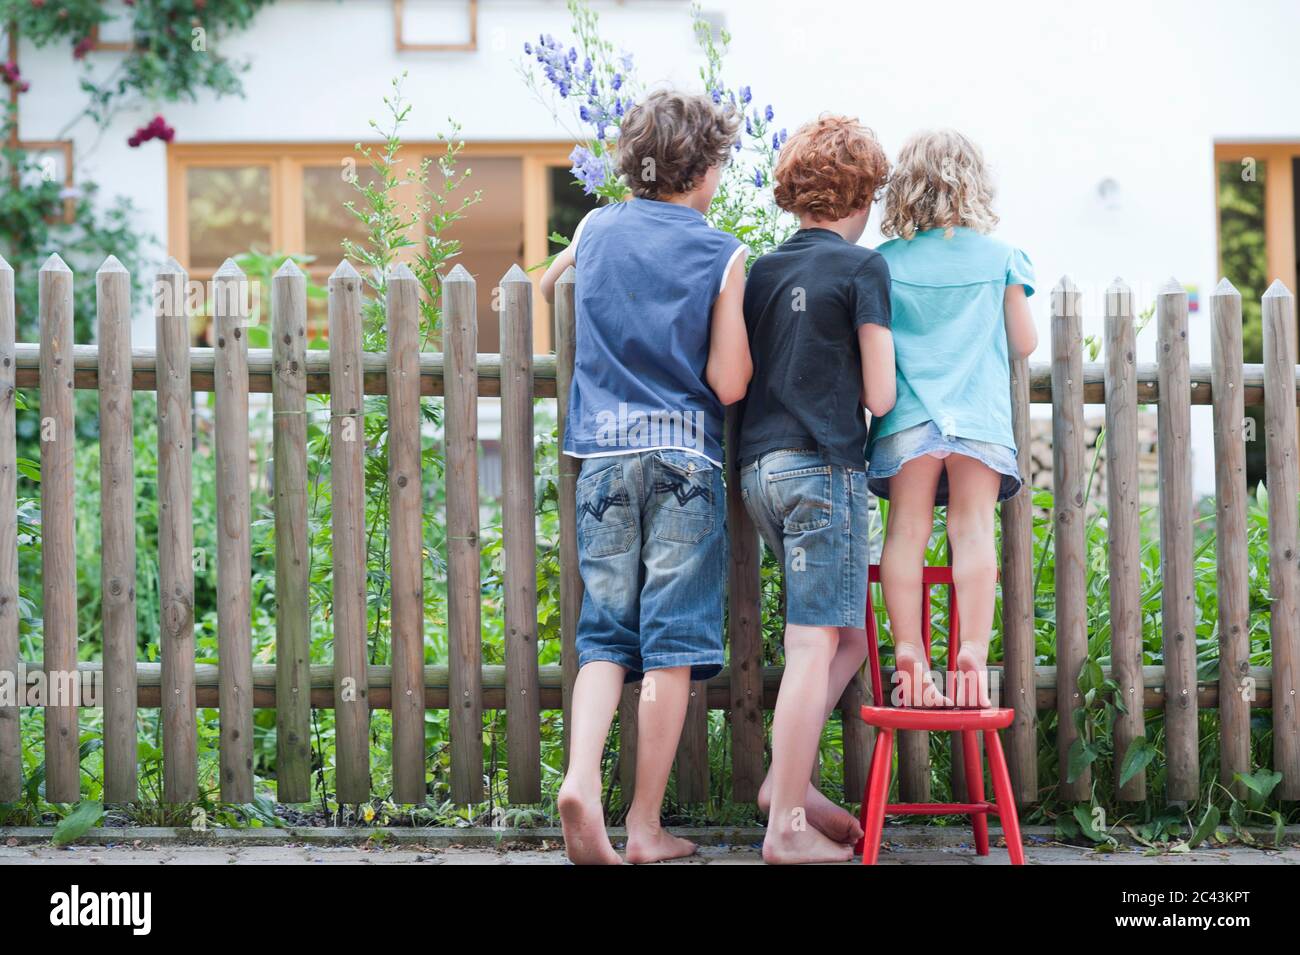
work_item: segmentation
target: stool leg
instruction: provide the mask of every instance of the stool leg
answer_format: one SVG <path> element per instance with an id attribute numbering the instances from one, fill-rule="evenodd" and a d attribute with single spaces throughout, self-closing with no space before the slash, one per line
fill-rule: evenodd
<path id="1" fill-rule="evenodd" d="M 962 731 L 962 747 L 965 766 L 965 775 L 968 801 L 972 803 L 982 802 L 985 797 L 985 792 L 979 743 L 979 735 L 975 730 Z M 971 819 L 977 854 L 981 856 L 989 855 L 987 813 L 972 813 Z"/>
<path id="2" fill-rule="evenodd" d="M 882 728 L 878 731 L 869 778 L 864 808 L 864 833 L 862 859 L 863 865 L 875 865 L 880 849 L 884 817 L 891 781 L 894 731 Z"/>
<path id="3" fill-rule="evenodd" d="M 865 835 L 855 843 L 853 851 L 855 856 L 862 855 L 866 843 L 865 834 L 868 823 L 868 813 L 871 802 L 871 793 L 876 765 L 876 754 L 879 750 L 880 744 L 880 739 L 877 733 L 877 738 L 873 747 L 872 754 L 869 764 L 868 773 L 863 791 L 859 816 L 859 825 Z"/>
<path id="4" fill-rule="evenodd" d="M 1006 838 L 1011 864 L 1024 866 L 1025 862 L 1016 806 L 1007 765 L 996 729 L 983 732 L 994 786 L 995 799 L 1003 831 Z"/>

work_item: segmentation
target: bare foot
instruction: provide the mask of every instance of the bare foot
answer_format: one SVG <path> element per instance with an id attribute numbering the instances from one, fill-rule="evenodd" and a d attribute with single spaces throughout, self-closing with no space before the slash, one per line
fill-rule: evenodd
<path id="1" fill-rule="evenodd" d="M 853 858 L 853 846 L 833 840 L 817 829 L 810 826 L 801 830 L 797 830 L 788 825 L 778 827 L 769 822 L 762 850 L 763 860 L 769 864 L 785 865 L 798 864 L 829 864 L 846 862 Z"/>
<path id="2" fill-rule="evenodd" d="M 619 865 L 622 861 L 610 843 L 604 824 L 603 812 L 598 788 L 592 793 L 583 792 L 579 783 L 571 777 L 567 777 L 562 784 L 557 799 L 564 837 L 567 855 L 571 862 L 580 865 Z"/>
<path id="3" fill-rule="evenodd" d="M 808 823 L 835 842 L 853 845 L 862 837 L 863 833 L 858 819 L 852 814 L 834 803 L 809 782 L 804 807 Z M 767 815 L 770 809 L 771 791 L 770 778 L 765 778 L 758 795 L 757 804 L 761 813 Z"/>
<path id="4" fill-rule="evenodd" d="M 894 687 L 891 694 L 891 701 L 894 706 L 914 708 L 929 707 L 950 707 L 954 704 L 936 685 L 923 653 L 907 644 L 895 646 L 895 664 Z"/>
<path id="5" fill-rule="evenodd" d="M 629 819 L 627 823 L 628 838 L 626 848 L 626 859 L 631 864 L 645 864 L 692 856 L 699 848 L 688 840 L 674 836 L 662 829 L 657 819 L 652 823 L 639 823 Z"/>
<path id="6" fill-rule="evenodd" d="M 957 656 L 956 665 L 958 684 L 954 694 L 957 706 L 985 708 L 991 707 L 987 666 L 988 645 L 977 645 L 962 643 Z"/>

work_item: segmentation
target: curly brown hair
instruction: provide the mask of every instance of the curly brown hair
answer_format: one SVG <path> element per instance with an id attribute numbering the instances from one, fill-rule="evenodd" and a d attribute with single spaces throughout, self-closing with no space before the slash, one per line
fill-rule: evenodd
<path id="1" fill-rule="evenodd" d="M 710 168 L 726 161 L 735 143 L 741 119 L 733 108 L 716 105 L 707 96 L 683 94 L 671 91 L 656 91 L 632 108 L 622 122 L 617 147 L 617 169 L 634 195 L 641 198 L 658 199 L 690 192 Z"/>
<path id="2" fill-rule="evenodd" d="M 821 221 L 837 221 L 865 208 L 878 199 L 889 178 L 890 166 L 885 153 L 871 130 L 861 125 L 856 118 L 824 114 L 816 120 L 800 127 L 781 148 L 775 172 L 775 201 L 782 208 L 797 215 L 808 215 Z"/>

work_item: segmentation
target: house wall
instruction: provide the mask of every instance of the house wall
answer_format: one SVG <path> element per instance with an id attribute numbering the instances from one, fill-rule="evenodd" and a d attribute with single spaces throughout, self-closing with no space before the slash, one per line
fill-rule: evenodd
<path id="1" fill-rule="evenodd" d="M 791 127 L 825 109 L 856 114 L 874 128 L 891 153 L 915 128 L 956 125 L 981 143 L 998 176 L 1000 234 L 1027 250 L 1039 271 L 1040 294 L 1031 299 L 1043 339 L 1035 359 L 1047 358 L 1047 289 L 1066 272 L 1084 289 L 1085 334 L 1101 335 L 1100 292 L 1117 274 L 1133 284 L 1139 309 L 1154 301 L 1154 289 L 1171 275 L 1200 291 L 1201 308 L 1191 321 L 1192 361 L 1209 361 L 1208 293 L 1217 281 L 1213 152 L 1215 140 L 1300 139 L 1300 60 L 1293 49 L 1300 32 L 1300 3 L 1276 0 L 1234 5 L 1210 0 L 1068 4 L 1018 0 L 989 4 L 939 0 L 922 3 L 825 2 L 790 5 L 776 0 L 706 0 L 705 9 L 722 13 L 735 39 L 728 72 L 736 85 L 751 84 L 759 103 L 773 102 L 779 122 Z M 260 13 L 251 30 L 226 40 L 222 50 L 251 61 L 243 98 L 164 106 L 163 111 L 184 142 L 337 141 L 342 147 L 372 135 L 367 121 L 380 115 L 391 77 L 407 70 L 406 92 L 414 104 L 409 137 L 431 139 L 454 117 L 472 140 L 564 139 L 565 135 L 521 84 L 517 72 L 523 42 L 544 31 L 567 37 L 567 12 L 559 0 L 481 0 L 477 53 L 397 53 L 389 0 L 282 0 Z M 83 122 L 73 128 L 81 174 L 135 201 L 142 227 L 166 240 L 166 160 L 161 143 L 128 149 L 126 137 L 158 109 L 143 105 L 102 132 Z M 649 82 L 698 83 L 687 3 L 680 0 L 598 2 L 606 37 L 636 53 L 641 77 Z M 34 87 L 22 100 L 22 134 L 30 141 L 57 138 L 83 102 L 67 48 L 38 51 L 23 45 L 22 68 Z M 1196 489 L 1214 489 L 1209 409 L 1193 410 Z M 1139 340 L 1139 360 L 1154 360 L 1155 328 L 1150 326 Z M 1097 188 L 1107 178 L 1118 183 L 1118 200 L 1104 204 Z M 101 74 L 115 64 L 116 54 L 94 53 L 89 62 Z M 151 323 L 143 319 L 135 331 L 141 344 L 152 339 Z M 880 241 L 873 227 L 863 242 Z"/>

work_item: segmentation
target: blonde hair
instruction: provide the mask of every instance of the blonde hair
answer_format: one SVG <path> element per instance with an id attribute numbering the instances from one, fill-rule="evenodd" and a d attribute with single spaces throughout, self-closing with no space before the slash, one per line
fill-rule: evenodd
<path id="1" fill-rule="evenodd" d="M 1000 221 L 992 209 L 993 186 L 979 147 L 956 130 L 924 131 L 910 138 L 903 146 L 887 189 L 885 210 L 880 229 L 884 236 L 911 239 L 919 232 L 942 227 L 950 236 L 954 227 L 968 227 L 982 233 L 990 233 Z"/>

